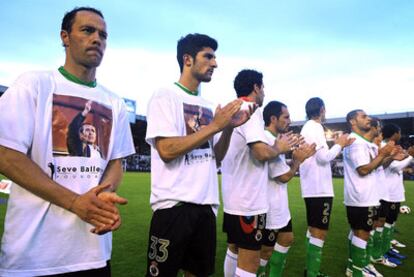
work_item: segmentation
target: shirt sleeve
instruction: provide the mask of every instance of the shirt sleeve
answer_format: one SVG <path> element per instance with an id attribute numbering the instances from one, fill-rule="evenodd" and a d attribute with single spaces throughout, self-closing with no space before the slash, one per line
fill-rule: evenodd
<path id="1" fill-rule="evenodd" d="M 290 171 L 290 168 L 279 156 L 274 159 L 270 160 L 268 163 L 269 173 L 269 177 L 273 179 L 282 175 L 285 174 Z"/>
<path id="2" fill-rule="evenodd" d="M 37 102 L 36 79 L 27 73 L 18 78 L 14 84 L 9 88 L 5 92 L 0 99 L 0 145 L 27 154 L 32 144 L 34 133 L 36 107 Z"/>
<path id="3" fill-rule="evenodd" d="M 148 105 L 147 112 L 147 129 L 146 140 L 151 146 L 155 147 L 155 138 L 160 137 L 166 137 L 181 136 L 177 120 L 176 121 L 178 111 L 176 102 L 166 93 L 155 92 Z"/>
<path id="4" fill-rule="evenodd" d="M 264 123 L 260 115 L 261 112 L 258 108 L 255 112 L 247 122 L 239 127 L 238 127 L 241 134 L 245 137 L 247 145 L 248 144 L 256 142 L 263 142 L 267 144 L 268 144 L 268 140 L 265 134 L 264 125 Z"/>
<path id="5" fill-rule="evenodd" d="M 114 139 L 113 151 L 110 159 L 117 159 L 125 157 L 131 155 L 135 153 L 135 149 L 132 137 L 131 128 L 129 122 L 127 111 L 124 101 L 120 99 L 119 102 L 120 107 Z"/>
<path id="6" fill-rule="evenodd" d="M 341 151 L 341 146 L 337 144 L 335 144 L 329 149 L 328 150 L 328 146 L 320 148 L 316 153 L 316 158 L 319 163 L 324 164 L 330 163 L 331 161 L 335 159 L 335 158 Z"/>
<path id="7" fill-rule="evenodd" d="M 406 167 L 410 165 L 410 164 L 413 160 L 413 158 L 412 156 L 408 156 L 408 157 L 401 161 L 394 161 L 391 163 L 389 167 L 391 171 L 398 172 L 402 170 Z"/>
<path id="8" fill-rule="evenodd" d="M 370 153 L 368 148 L 361 144 L 353 144 L 347 147 L 350 147 L 349 151 L 350 155 L 349 154 L 353 167 L 354 171 L 355 170 L 360 167 L 368 164 L 371 162 L 371 158 Z"/>

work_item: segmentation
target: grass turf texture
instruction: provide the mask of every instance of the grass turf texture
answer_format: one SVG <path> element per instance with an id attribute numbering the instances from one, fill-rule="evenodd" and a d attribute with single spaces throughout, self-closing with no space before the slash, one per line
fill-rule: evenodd
<path id="1" fill-rule="evenodd" d="M 141 276 L 145 275 L 148 232 L 151 216 L 151 210 L 149 205 L 150 183 L 150 173 L 126 173 L 123 182 L 118 191 L 120 195 L 126 197 L 129 201 L 128 205 L 121 207 L 122 223 L 121 229 L 115 232 L 113 240 L 112 271 L 114 277 Z M 349 226 L 346 219 L 345 209 L 343 203 L 343 179 L 334 179 L 335 195 L 331 220 L 330 229 L 323 253 L 321 271 L 335 277 L 344 275 L 348 255 L 347 240 L 347 235 L 349 231 Z M 303 270 L 305 263 L 305 252 L 304 241 L 306 226 L 306 220 L 304 202 L 300 196 L 299 178 L 294 178 L 289 185 L 289 197 L 295 241 L 289 252 L 284 276 L 303 276 Z M 384 276 L 413 276 L 414 268 L 414 237 L 412 231 L 414 227 L 413 214 L 405 215 L 400 214 L 398 218 L 396 239 L 406 244 L 407 248 L 401 249 L 402 253 L 409 256 L 403 265 L 395 269 L 390 269 L 380 265 L 375 266 Z M 223 262 L 226 249 L 226 237 L 221 230 L 222 224 L 222 209 L 220 209 L 217 223 L 217 241 L 216 272 L 214 276 L 223 276 Z M 406 205 L 414 208 L 414 181 L 406 182 Z M 0 203 L 0 220 L 4 220 L 6 205 Z M 4 194 L 0 194 L 0 198 L 4 198 Z M 0 230 L 2 234 L 3 223 Z"/>

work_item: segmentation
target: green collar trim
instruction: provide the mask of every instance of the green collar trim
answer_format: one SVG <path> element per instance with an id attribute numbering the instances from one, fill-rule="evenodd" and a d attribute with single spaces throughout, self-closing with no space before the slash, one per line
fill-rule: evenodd
<path id="1" fill-rule="evenodd" d="M 198 92 L 197 90 L 193 91 L 190 90 L 178 82 L 175 82 L 174 84 L 181 88 L 183 91 L 190 95 L 194 96 L 198 96 Z"/>
<path id="2" fill-rule="evenodd" d="M 364 137 L 359 134 L 355 132 L 353 132 L 355 135 L 370 143 L 372 142 L 370 141 Z"/>
<path id="3" fill-rule="evenodd" d="M 85 82 L 80 79 L 72 74 L 65 70 L 63 66 L 62 66 L 58 68 L 58 71 L 68 80 L 78 84 L 87 86 L 89 87 L 94 88 L 98 85 L 97 84 L 96 80 L 89 82 Z"/>
<path id="4" fill-rule="evenodd" d="M 276 137 L 269 129 L 265 128 L 265 131 L 272 135 L 275 139 L 277 139 L 277 135 Z"/>

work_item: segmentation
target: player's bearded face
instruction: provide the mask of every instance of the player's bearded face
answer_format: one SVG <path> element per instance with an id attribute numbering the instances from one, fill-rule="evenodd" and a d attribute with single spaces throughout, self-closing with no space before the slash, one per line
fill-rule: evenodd
<path id="1" fill-rule="evenodd" d="M 200 81 L 201 82 L 208 82 L 211 80 L 214 70 L 217 66 L 217 64 L 215 58 L 214 50 L 210 48 L 203 48 L 203 50 L 198 52 L 194 60 L 194 62 L 192 68 L 192 74 L 196 80 Z"/>

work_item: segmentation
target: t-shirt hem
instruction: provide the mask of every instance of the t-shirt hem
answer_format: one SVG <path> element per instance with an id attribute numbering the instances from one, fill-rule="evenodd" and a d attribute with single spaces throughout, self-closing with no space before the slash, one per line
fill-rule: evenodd
<path id="1" fill-rule="evenodd" d="M 224 209 L 224 212 L 228 214 L 235 215 L 248 216 L 252 216 L 257 215 L 264 214 L 268 212 L 268 209 L 264 209 L 253 211 L 246 212 L 244 211 L 236 211 Z"/>
<path id="2" fill-rule="evenodd" d="M 286 222 L 279 224 L 275 224 L 267 226 L 267 224 L 265 229 L 270 230 L 278 230 L 284 228 L 288 224 L 291 219 L 291 217 L 289 217 L 286 221 Z"/>
<path id="3" fill-rule="evenodd" d="M 15 150 L 24 154 L 26 154 L 28 149 L 24 146 L 21 145 L 13 141 L 7 140 L 9 139 L 0 138 L 0 144 L 1 146 Z"/>
<path id="4" fill-rule="evenodd" d="M 105 267 L 109 258 L 108 260 L 90 263 L 83 264 L 79 264 L 68 266 L 63 266 L 59 267 L 42 269 L 20 270 L 14 270 L 0 269 L 0 276 L 6 277 L 10 276 L 11 277 L 21 277 L 34 276 L 53 275 L 73 272 L 80 271 L 88 270 L 97 269 Z"/>
<path id="5" fill-rule="evenodd" d="M 302 198 L 311 198 L 326 197 L 334 197 L 334 194 L 315 194 L 311 195 L 307 194 L 306 195 L 302 195 Z"/>
<path id="6" fill-rule="evenodd" d="M 379 200 L 378 202 L 362 203 L 348 203 L 344 202 L 345 207 L 346 206 L 353 207 L 372 207 L 379 206 L 380 204 Z"/>

